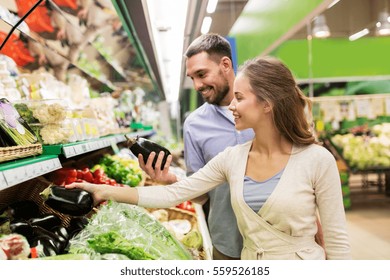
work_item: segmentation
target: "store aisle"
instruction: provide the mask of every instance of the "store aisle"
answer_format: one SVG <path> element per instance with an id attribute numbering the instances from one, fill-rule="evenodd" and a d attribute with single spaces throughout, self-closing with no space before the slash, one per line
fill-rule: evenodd
<path id="1" fill-rule="evenodd" d="M 356 260 L 390 260 L 390 197 L 386 197 L 383 193 L 378 193 L 373 190 L 362 190 L 359 185 L 351 186 L 351 194 L 352 208 L 346 211 L 347 221 L 352 250 L 352 257 Z"/>

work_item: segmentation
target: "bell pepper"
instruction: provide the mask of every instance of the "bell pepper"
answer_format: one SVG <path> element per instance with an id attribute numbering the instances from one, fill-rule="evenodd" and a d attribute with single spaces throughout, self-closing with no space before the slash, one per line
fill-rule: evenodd
<path id="1" fill-rule="evenodd" d="M 57 170 L 53 172 L 52 180 L 54 184 L 58 185 L 62 185 L 69 184 L 76 181 L 77 179 L 77 170 L 73 168 L 65 167 L 62 168 Z"/>
<path id="2" fill-rule="evenodd" d="M 87 181 L 88 182 L 93 183 L 94 181 L 94 179 L 92 173 L 89 171 L 85 171 L 83 175 L 83 180 Z"/>

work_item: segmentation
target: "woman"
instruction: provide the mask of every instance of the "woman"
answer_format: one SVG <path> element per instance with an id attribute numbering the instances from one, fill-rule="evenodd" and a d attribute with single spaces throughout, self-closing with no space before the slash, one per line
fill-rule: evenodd
<path id="1" fill-rule="evenodd" d="M 234 98 L 229 107 L 233 113 L 237 130 L 253 128 L 255 135 L 254 139 L 244 144 L 228 148 L 216 156 L 203 168 L 191 176 L 169 186 L 129 188 L 120 188 L 82 183 L 77 183 L 67 186 L 81 188 L 92 193 L 96 202 L 109 199 L 121 202 L 135 204 L 145 207 L 170 207 L 191 199 L 209 191 L 223 182 L 229 182 L 231 190 L 231 201 L 244 242 L 241 259 L 326 259 L 351 259 L 339 175 L 334 156 L 323 147 L 316 144 L 305 114 L 306 109 L 310 111 L 311 104 L 298 87 L 289 69 L 281 62 L 273 58 L 257 58 L 247 62 L 240 68 L 234 83 Z M 314 237 L 317 231 L 316 220 L 318 210 L 324 234 L 326 256 L 324 249 L 314 241 Z"/>

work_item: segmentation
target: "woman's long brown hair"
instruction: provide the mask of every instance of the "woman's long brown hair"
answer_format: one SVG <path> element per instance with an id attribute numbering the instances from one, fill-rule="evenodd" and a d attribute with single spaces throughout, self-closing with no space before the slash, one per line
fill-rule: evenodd
<path id="1" fill-rule="evenodd" d="M 293 143 L 299 145 L 308 145 L 316 142 L 308 119 L 307 112 L 311 113 L 311 100 L 305 96 L 297 85 L 291 72 L 288 67 L 276 58 L 268 57 L 259 57 L 246 61 L 239 69 L 239 73 L 248 78 L 252 89 L 258 100 L 268 102 L 272 108 L 273 119 L 276 127 L 280 133 Z"/>

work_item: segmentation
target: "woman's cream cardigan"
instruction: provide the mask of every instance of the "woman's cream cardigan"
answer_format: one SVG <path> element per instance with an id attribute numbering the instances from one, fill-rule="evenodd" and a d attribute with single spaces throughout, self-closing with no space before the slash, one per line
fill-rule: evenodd
<path id="1" fill-rule="evenodd" d="M 177 205 L 183 201 L 190 200 L 209 191 L 223 182 L 228 181 L 230 186 L 232 206 L 235 213 L 240 231 L 244 239 L 244 247 L 241 255 L 241 259 L 325 259 L 324 250 L 313 240 L 317 231 L 316 220 L 318 211 L 322 226 L 324 236 L 327 259 L 351 259 L 339 174 L 334 157 L 329 151 L 317 144 L 301 147 L 294 146 L 292 153 L 277 186 L 259 212 L 255 213 L 245 202 L 243 196 L 243 185 L 248 155 L 252 141 L 243 144 L 228 148 L 213 159 L 203 168 L 193 175 L 170 186 L 138 187 L 139 206 L 167 208 Z"/>

